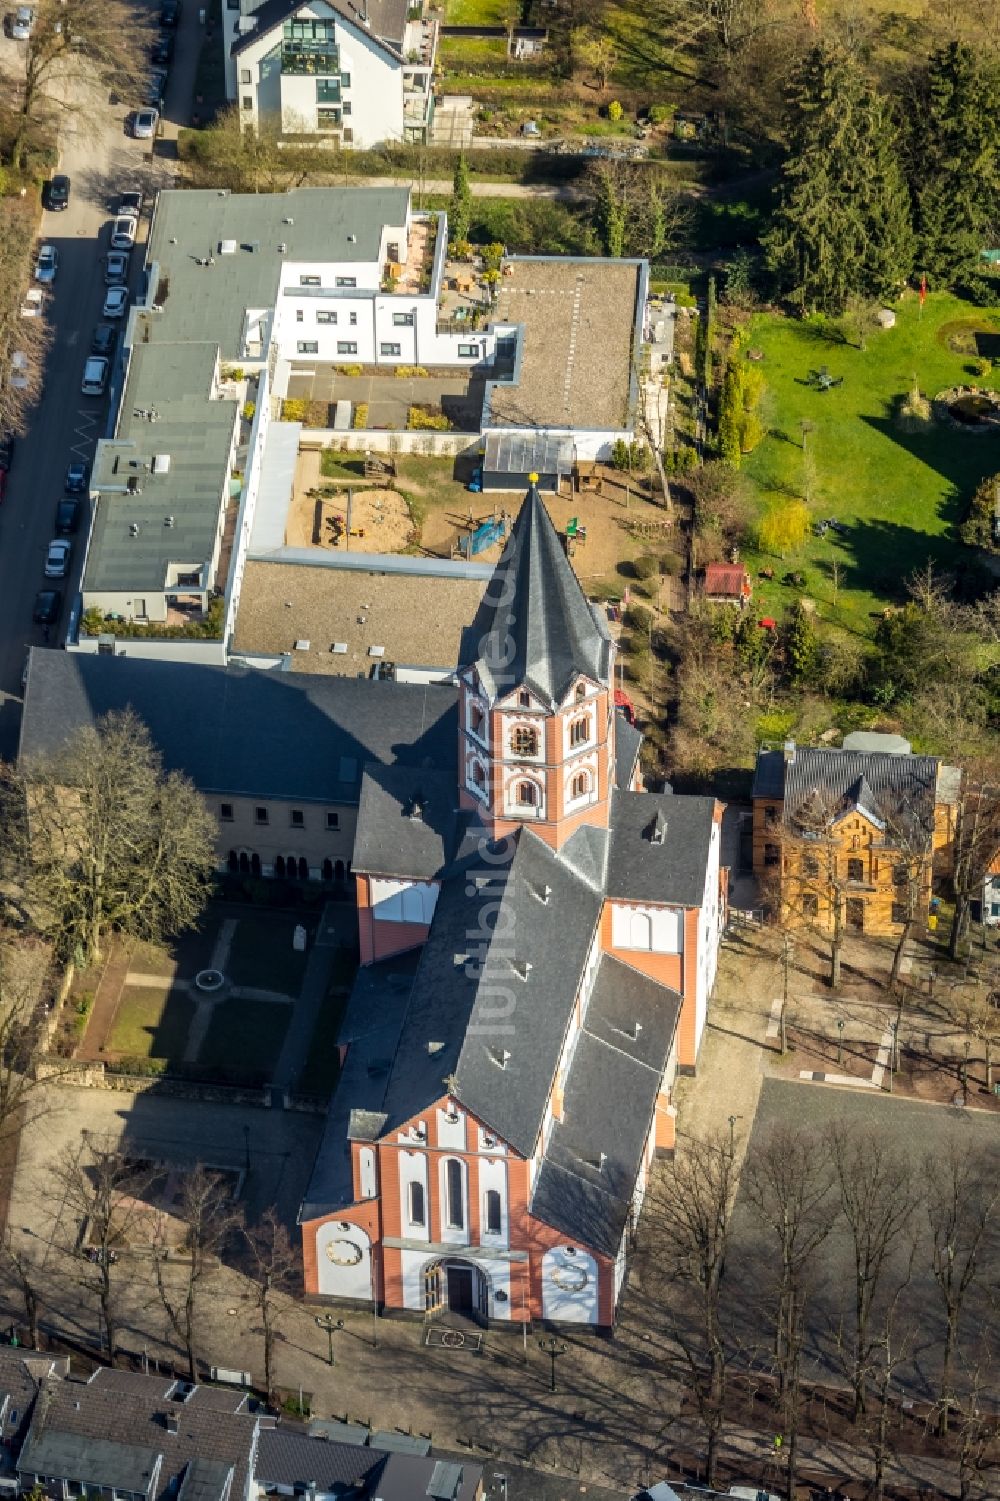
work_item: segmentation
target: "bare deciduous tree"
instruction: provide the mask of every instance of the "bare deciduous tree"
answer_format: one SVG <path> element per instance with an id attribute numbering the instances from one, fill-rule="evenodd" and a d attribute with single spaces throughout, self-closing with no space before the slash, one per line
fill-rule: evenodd
<path id="1" fill-rule="evenodd" d="M 24 47 L 17 124 L 10 152 L 15 165 L 23 167 L 25 151 L 31 128 L 63 113 L 85 120 L 87 114 L 81 95 L 98 87 L 102 89 L 122 88 L 141 75 L 154 34 L 152 12 L 139 13 L 121 0 L 34 0 L 35 19 Z"/>
<path id="2" fill-rule="evenodd" d="M 13 1233 L 9 1228 L 0 1251 L 0 1264 L 18 1288 L 23 1302 L 29 1347 L 33 1349 L 39 1349 L 39 1315 L 42 1299 L 43 1271 L 27 1247 L 16 1242 Z"/>
<path id="3" fill-rule="evenodd" d="M 1000 851 L 1000 766 L 993 761 L 980 760 L 963 768 L 962 786 L 957 806 L 954 842 L 953 883 L 955 910 L 950 942 L 950 955 L 955 958 L 968 927 L 971 901 L 982 898 L 984 882 L 991 863 Z"/>
<path id="4" fill-rule="evenodd" d="M 3 211 L 0 215 L 0 430 L 23 431 L 27 414 L 41 394 L 46 353 L 51 340 L 51 327 L 46 317 L 44 295 L 36 315 L 26 317 L 21 308 L 27 308 L 24 295 L 32 285 L 37 227 L 35 213 L 31 201 L 8 197 L 3 199 Z"/>
<path id="5" fill-rule="evenodd" d="M 893 1259 L 898 1254 L 912 1219 L 916 1198 L 910 1164 L 891 1150 L 877 1133 L 850 1129 L 838 1122 L 829 1131 L 830 1150 L 840 1198 L 840 1205 L 849 1232 L 853 1263 L 853 1302 L 849 1362 L 856 1420 L 866 1409 L 866 1373 L 870 1366 L 874 1341 L 871 1326 L 877 1296 L 885 1291 Z"/>
<path id="6" fill-rule="evenodd" d="M 814 1284 L 817 1253 L 831 1230 L 839 1209 L 829 1143 L 825 1138 L 780 1125 L 765 1136 L 753 1138 L 743 1170 L 742 1186 L 755 1217 L 765 1232 L 767 1265 L 774 1270 L 768 1297 L 774 1325 L 773 1355 L 778 1377 L 786 1440 L 787 1492 L 790 1501 L 796 1495 L 801 1364 L 806 1312 Z"/>
<path id="7" fill-rule="evenodd" d="M 982 1269 L 981 1257 L 987 1249 L 988 1235 L 1000 1207 L 1000 1184 L 983 1176 L 980 1163 L 953 1140 L 942 1150 L 926 1155 L 923 1165 L 924 1203 L 931 1234 L 931 1267 L 941 1295 L 946 1323 L 941 1363 L 939 1433 L 947 1433 L 950 1409 L 956 1405 L 953 1370 L 958 1352 L 959 1325 L 967 1293 Z"/>
<path id="8" fill-rule="evenodd" d="M 287 1294 L 299 1286 L 301 1279 L 300 1257 L 292 1246 L 286 1229 L 274 1207 L 266 1210 L 257 1224 L 243 1227 L 243 1235 L 249 1253 L 246 1271 L 255 1288 L 255 1305 L 261 1317 L 264 1345 L 264 1385 L 269 1401 L 274 1393 L 274 1359 L 276 1300 L 282 1293 Z"/>
<path id="9" fill-rule="evenodd" d="M 668 1177 L 660 1208 L 665 1222 L 665 1248 L 671 1279 L 689 1287 L 692 1307 L 697 1310 L 692 1327 L 678 1318 L 673 1331 L 684 1352 L 707 1441 L 707 1483 L 711 1489 L 716 1484 L 719 1446 L 724 1416 L 728 1357 L 721 1306 L 722 1287 L 737 1179 L 735 1146 L 728 1135 L 717 1134 L 705 1138 L 688 1138 L 679 1144 L 677 1158 Z"/>
<path id="10" fill-rule="evenodd" d="M 115 1364 L 119 1323 L 119 1306 L 122 1287 L 128 1281 L 127 1274 L 119 1268 L 119 1257 L 138 1218 L 146 1212 L 140 1201 L 149 1188 L 150 1171 L 130 1158 L 115 1138 L 85 1135 L 75 1153 L 53 1169 L 53 1186 L 64 1204 L 63 1251 L 69 1257 L 75 1280 L 96 1297 L 100 1312 L 100 1339 L 110 1364 Z"/>
<path id="11" fill-rule="evenodd" d="M 79 954 L 85 963 L 92 963 L 109 931 L 156 941 L 193 925 L 202 910 L 214 866 L 214 821 L 192 783 L 178 772 L 165 772 L 147 729 L 131 710 L 110 714 L 69 738 L 61 754 L 0 769 L 0 827 L 37 929 L 52 940 L 61 958 Z"/>
<path id="12" fill-rule="evenodd" d="M 185 1240 L 177 1256 L 171 1257 L 160 1228 L 154 1253 L 154 1266 L 158 1293 L 173 1331 L 184 1347 L 191 1382 L 198 1381 L 196 1342 L 203 1297 L 218 1266 L 218 1258 L 233 1232 L 236 1222 L 229 1184 L 223 1175 L 198 1167 L 184 1178 L 178 1214 L 185 1228 Z M 168 1266 L 182 1267 L 181 1284 L 173 1289 L 169 1286 Z"/>

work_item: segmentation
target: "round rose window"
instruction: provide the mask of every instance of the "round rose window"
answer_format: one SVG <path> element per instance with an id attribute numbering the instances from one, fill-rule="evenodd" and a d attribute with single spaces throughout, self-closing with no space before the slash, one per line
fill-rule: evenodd
<path id="1" fill-rule="evenodd" d="M 336 1265 L 349 1266 L 358 1264 L 362 1259 L 362 1249 L 354 1242 L 343 1237 L 329 1241 L 326 1248 L 326 1254 L 329 1260 Z"/>
<path id="2" fill-rule="evenodd" d="M 562 1290 L 573 1293 L 581 1292 L 586 1286 L 589 1280 L 587 1271 L 583 1266 L 563 1265 L 556 1267 L 552 1273 L 552 1281 Z"/>

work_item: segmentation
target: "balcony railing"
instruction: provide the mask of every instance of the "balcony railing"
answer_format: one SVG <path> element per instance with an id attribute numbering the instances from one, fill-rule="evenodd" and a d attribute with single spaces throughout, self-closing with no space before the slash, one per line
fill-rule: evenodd
<path id="1" fill-rule="evenodd" d="M 335 43 L 283 43 L 281 54 L 281 71 L 285 74 L 328 76 L 340 74 L 339 51 Z"/>

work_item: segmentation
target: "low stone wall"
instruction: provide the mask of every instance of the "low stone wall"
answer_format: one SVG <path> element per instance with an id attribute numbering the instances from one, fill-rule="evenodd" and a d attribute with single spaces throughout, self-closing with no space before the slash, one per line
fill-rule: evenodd
<path id="1" fill-rule="evenodd" d="M 271 1108 L 271 1097 L 269 1089 L 254 1089 L 189 1081 L 167 1075 L 137 1075 L 114 1072 L 100 1062 L 79 1063 L 68 1060 L 41 1059 L 36 1066 L 36 1078 L 72 1087 L 100 1089 L 138 1094 L 154 1092 L 192 1101 Z"/>

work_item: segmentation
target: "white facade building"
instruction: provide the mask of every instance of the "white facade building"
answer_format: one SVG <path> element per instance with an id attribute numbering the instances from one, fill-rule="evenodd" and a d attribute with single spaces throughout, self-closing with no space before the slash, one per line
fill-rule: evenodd
<path id="1" fill-rule="evenodd" d="M 288 135 L 320 135 L 337 146 L 367 148 L 386 143 L 426 142 L 433 109 L 432 75 L 437 38 L 437 21 L 407 20 L 407 0 L 373 0 L 357 5 L 329 0 L 311 0 L 304 4 L 289 0 L 229 0 L 223 14 L 227 97 L 237 104 L 243 126 L 274 125 Z"/>

